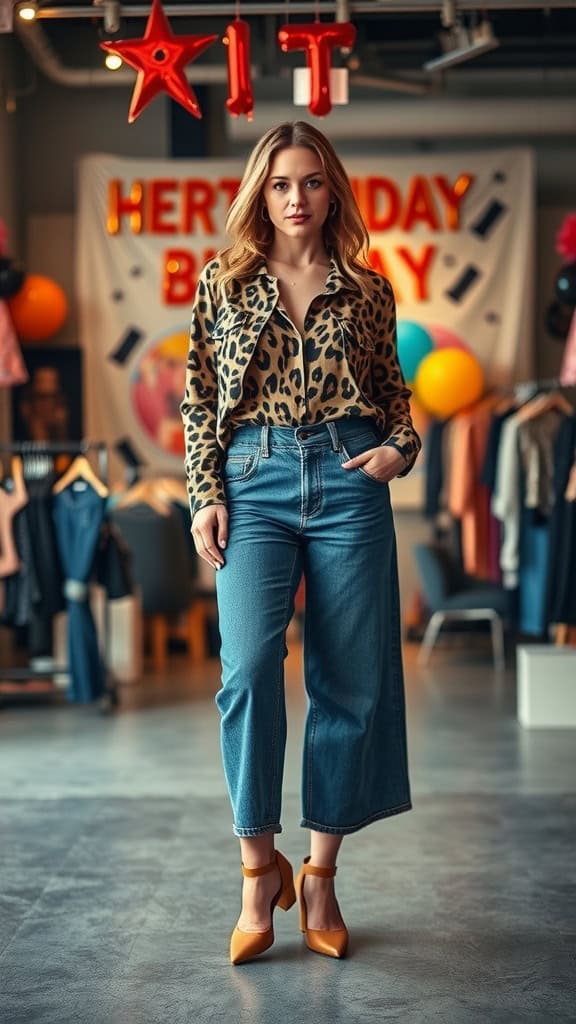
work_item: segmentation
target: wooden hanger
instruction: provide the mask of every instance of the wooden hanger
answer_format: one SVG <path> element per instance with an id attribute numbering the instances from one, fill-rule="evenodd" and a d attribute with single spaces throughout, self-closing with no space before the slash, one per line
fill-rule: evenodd
<path id="1" fill-rule="evenodd" d="M 500 397 L 493 410 L 494 416 L 502 416 L 512 409 L 517 408 L 517 402 L 514 396 L 508 395 Z"/>
<path id="2" fill-rule="evenodd" d="M 170 516 L 171 510 L 169 501 L 158 493 L 153 479 L 142 479 L 130 487 L 122 496 L 118 502 L 116 507 L 119 509 L 139 504 L 145 504 L 161 515 L 166 516 Z"/>
<path id="3" fill-rule="evenodd" d="M 108 489 L 98 477 L 92 468 L 88 460 L 85 456 L 81 455 L 76 457 L 65 473 L 59 479 L 52 488 L 53 494 L 59 494 L 74 482 L 79 479 L 85 480 L 101 498 L 108 497 L 109 493 Z"/>
<path id="4" fill-rule="evenodd" d="M 13 455 L 11 461 L 11 475 L 16 485 L 24 482 L 24 472 L 22 458 L 18 455 Z"/>
<path id="5" fill-rule="evenodd" d="M 553 409 L 555 409 L 569 416 L 574 415 L 574 408 L 567 398 L 559 392 L 552 392 L 539 395 L 532 399 L 521 409 L 517 415 L 516 422 L 523 423 L 535 418 Z"/>
<path id="6" fill-rule="evenodd" d="M 183 480 L 173 477 L 160 477 L 155 480 L 157 493 L 161 496 L 170 501 L 188 507 L 189 501 L 189 497 L 186 485 Z"/>
<path id="7" fill-rule="evenodd" d="M 14 490 L 21 495 L 27 495 L 27 490 L 25 482 L 23 462 L 22 459 L 19 455 L 13 455 L 11 459 L 11 475 L 14 485 Z"/>

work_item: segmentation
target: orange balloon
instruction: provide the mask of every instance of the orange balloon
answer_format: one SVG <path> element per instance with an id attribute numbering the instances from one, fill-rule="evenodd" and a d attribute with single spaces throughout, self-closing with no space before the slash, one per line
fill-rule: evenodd
<path id="1" fill-rule="evenodd" d="M 27 274 L 20 290 L 7 302 L 17 335 L 22 341 L 34 341 L 45 340 L 57 332 L 65 322 L 68 314 L 68 302 L 64 291 L 56 282 L 42 275 Z"/>
<path id="2" fill-rule="evenodd" d="M 422 360 L 418 368 L 414 385 L 417 398 L 426 410 L 439 419 L 445 419 L 480 399 L 484 390 L 484 377 L 482 369 L 478 361 L 472 353 L 458 348 L 444 348 L 432 352 Z"/>

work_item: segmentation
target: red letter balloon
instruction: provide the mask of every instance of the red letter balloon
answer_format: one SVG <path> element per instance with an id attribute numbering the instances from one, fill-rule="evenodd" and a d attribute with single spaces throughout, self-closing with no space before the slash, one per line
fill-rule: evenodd
<path id="1" fill-rule="evenodd" d="M 326 116 L 332 108 L 329 83 L 331 63 L 331 51 L 335 46 L 353 48 L 356 32 L 354 25 L 349 22 L 324 23 L 316 22 L 309 24 L 287 24 L 280 29 L 278 35 L 281 48 L 284 52 L 296 50 L 305 50 L 311 77 L 311 95 L 308 109 L 316 116 Z"/>
<path id="2" fill-rule="evenodd" d="M 246 115 L 248 120 L 252 120 L 254 101 L 251 79 L 250 56 L 250 28 L 248 23 L 241 19 L 237 19 L 227 27 L 223 42 L 228 48 L 227 58 L 229 95 L 226 101 L 227 110 L 234 116 Z"/>

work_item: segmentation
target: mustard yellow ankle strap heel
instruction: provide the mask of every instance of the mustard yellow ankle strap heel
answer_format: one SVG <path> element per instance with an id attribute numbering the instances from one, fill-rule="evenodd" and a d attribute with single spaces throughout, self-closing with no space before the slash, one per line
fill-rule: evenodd
<path id="1" fill-rule="evenodd" d="M 304 879 L 306 875 L 313 875 L 324 878 L 333 878 L 337 871 L 336 867 L 322 867 L 309 864 L 310 857 L 306 857 L 295 881 L 295 887 L 298 898 L 300 915 L 300 930 L 304 933 L 307 946 L 313 951 L 336 958 L 341 958 L 345 956 L 348 948 L 349 934 L 347 928 L 328 930 L 319 930 L 309 929 L 307 925 L 307 910 L 303 892 Z"/>
<path id="2" fill-rule="evenodd" d="M 281 885 L 271 902 L 271 918 L 276 905 L 286 911 L 292 907 L 296 900 L 292 868 L 289 862 L 280 851 L 275 851 L 274 859 L 268 864 L 255 868 L 249 868 L 242 864 L 242 872 L 244 877 L 256 877 L 269 873 L 278 868 L 281 878 Z M 232 933 L 230 947 L 230 959 L 233 964 L 237 965 L 258 956 L 272 945 L 274 941 L 273 920 L 269 928 L 263 932 L 245 932 L 236 927 Z"/>

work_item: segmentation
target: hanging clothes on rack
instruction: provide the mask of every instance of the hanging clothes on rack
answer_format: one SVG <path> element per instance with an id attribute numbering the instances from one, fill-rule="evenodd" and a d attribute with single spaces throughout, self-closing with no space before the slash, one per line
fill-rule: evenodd
<path id="1" fill-rule="evenodd" d="M 0 387 L 12 387 L 26 382 L 29 378 L 8 307 L 6 301 L 0 300 Z"/>
<path id="2" fill-rule="evenodd" d="M 101 697 L 105 690 L 105 672 L 100 653 L 97 634 L 89 600 L 89 583 L 106 508 L 107 488 L 98 479 L 85 458 L 80 456 L 53 488 L 53 515 L 60 557 L 65 573 L 64 593 L 67 601 L 69 666 L 71 677 L 69 699 L 74 702 L 89 703 Z"/>
<path id="3" fill-rule="evenodd" d="M 500 561 L 506 588 L 518 590 L 518 618 L 520 631 L 531 636 L 546 637 L 548 623 L 546 608 L 547 579 L 549 559 L 550 515 L 553 503 L 553 454 L 555 442 L 563 420 L 575 410 L 560 392 L 552 392 L 533 397 L 505 421 L 502 430 L 492 510 L 502 523 L 504 532 Z"/>
<path id="4" fill-rule="evenodd" d="M 62 688 L 50 679 L 54 672 L 72 671 L 67 662 L 55 664 L 53 653 L 54 613 L 67 609 L 64 594 L 65 577 L 76 581 L 66 589 L 69 601 L 79 597 L 85 580 L 97 580 L 103 587 L 104 609 L 101 659 L 94 644 L 95 634 L 86 623 L 90 610 L 71 607 L 72 624 L 68 632 L 74 665 L 70 699 L 93 700 L 100 694 L 99 707 L 105 713 L 118 703 L 117 685 L 107 666 L 110 633 L 109 600 L 132 594 L 134 589 L 129 554 L 109 520 L 103 518 L 108 492 L 106 487 L 108 459 L 107 445 L 102 442 L 0 442 L 0 454 L 21 454 L 29 502 L 14 518 L 14 536 L 20 562 L 18 571 L 6 579 L 6 606 L 0 622 L 14 630 L 16 649 L 28 651 L 28 664 L 0 664 L 0 701 L 13 691 L 14 683 L 20 683 L 20 693 L 35 692 L 36 680 L 41 677 L 45 684 L 44 692 L 62 697 Z M 83 502 L 78 494 L 86 483 L 92 487 L 100 507 L 89 511 L 90 495 Z M 94 472 L 85 455 L 90 452 L 97 453 L 98 473 Z M 90 559 L 90 547 L 94 551 L 90 525 L 97 538 L 96 554 Z M 63 462 L 65 475 L 57 480 L 54 468 Z M 77 492 L 64 496 L 69 487 Z M 99 521 L 103 523 L 99 533 L 95 527 Z M 1 680 L 9 680 L 6 688 Z M 72 456 L 77 457 L 70 467 Z"/>
<path id="5" fill-rule="evenodd" d="M 494 536 L 490 524 L 490 494 L 481 477 L 493 410 L 498 401 L 497 396 L 489 395 L 477 404 L 454 417 L 452 428 L 453 457 L 448 506 L 452 516 L 460 521 L 463 567 L 468 575 L 487 580 L 492 579 L 492 573 Z"/>
<path id="6" fill-rule="evenodd" d="M 28 619 L 28 645 L 31 657 L 51 657 L 53 646 L 53 617 L 63 610 L 65 605 L 62 589 L 63 578 L 52 514 L 52 488 L 55 478 L 54 472 L 50 469 L 45 476 L 39 479 L 27 479 L 29 502 L 24 512 L 36 580 L 36 588 L 30 592 L 30 603 Z"/>

